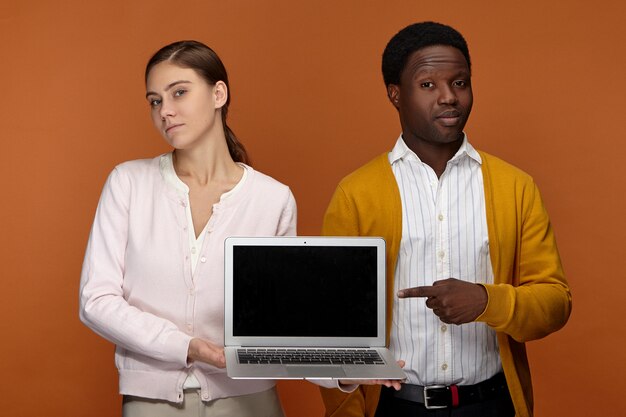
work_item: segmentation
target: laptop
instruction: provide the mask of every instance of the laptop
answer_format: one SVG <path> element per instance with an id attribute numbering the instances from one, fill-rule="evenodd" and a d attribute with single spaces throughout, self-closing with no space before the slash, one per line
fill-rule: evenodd
<path id="1" fill-rule="evenodd" d="M 232 237 L 225 240 L 225 349 L 227 376 L 236 379 L 406 379 L 405 375 L 385 345 L 385 304 L 386 290 L 385 267 L 385 241 L 381 238 L 358 237 Z"/>

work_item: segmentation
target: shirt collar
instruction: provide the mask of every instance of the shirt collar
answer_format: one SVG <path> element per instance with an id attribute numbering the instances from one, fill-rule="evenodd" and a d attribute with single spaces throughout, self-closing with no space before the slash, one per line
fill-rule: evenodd
<path id="1" fill-rule="evenodd" d="M 166 183 L 175 188 L 179 193 L 184 194 L 188 194 L 189 190 L 188 186 L 178 177 L 173 166 L 173 156 L 171 151 L 167 153 L 162 155 L 160 159 L 160 168 L 161 174 Z"/>
<path id="2" fill-rule="evenodd" d="M 420 158 L 408 147 L 403 139 L 402 135 L 400 135 L 395 145 L 389 154 L 389 160 L 392 165 L 398 161 L 410 157 L 414 158 L 418 161 L 421 162 Z M 464 133 L 463 141 L 460 147 L 454 156 L 450 160 L 449 162 L 456 162 L 466 157 L 469 157 L 477 162 L 477 163 L 482 164 L 482 160 L 479 153 L 476 150 L 469 142 L 466 134 Z"/>
<path id="3" fill-rule="evenodd" d="M 189 192 L 189 188 L 176 174 L 173 164 L 173 155 L 171 151 L 170 153 L 163 154 L 160 159 L 160 172 L 166 183 L 175 188 L 180 195 L 187 195 Z M 246 181 L 250 167 L 242 163 L 238 163 L 244 170 L 241 180 L 230 190 L 222 194 L 220 198 L 220 202 L 223 202 L 224 200 L 237 193 Z"/>

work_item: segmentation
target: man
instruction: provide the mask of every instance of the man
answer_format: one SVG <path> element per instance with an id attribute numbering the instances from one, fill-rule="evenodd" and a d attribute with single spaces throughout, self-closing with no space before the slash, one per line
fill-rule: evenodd
<path id="1" fill-rule="evenodd" d="M 384 236 L 387 244 L 388 327 L 390 348 L 398 359 L 405 361 L 406 382 L 399 391 L 381 386 L 362 386 L 349 395 L 332 389 L 321 389 L 328 416 L 531 416 L 533 412 L 532 386 L 524 343 L 558 330 L 568 321 L 572 298 L 563 273 L 554 235 L 536 185 L 530 176 L 495 157 L 473 149 L 463 130 L 473 105 L 470 58 L 465 38 L 451 27 L 431 22 L 409 25 L 391 39 L 383 54 L 382 70 L 390 102 L 398 111 L 402 133 L 393 149 L 375 159 L 342 180 L 334 194 L 324 218 L 324 235 Z"/>

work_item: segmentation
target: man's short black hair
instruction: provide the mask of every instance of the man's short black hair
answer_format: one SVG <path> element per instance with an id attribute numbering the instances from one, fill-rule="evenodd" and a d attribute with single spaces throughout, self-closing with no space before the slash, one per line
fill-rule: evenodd
<path id="1" fill-rule="evenodd" d="M 427 47 L 437 45 L 442 45 L 451 46 L 459 49 L 464 56 L 471 71 L 471 63 L 467 43 L 461 34 L 450 26 L 434 22 L 422 22 L 410 25 L 398 32 L 388 43 L 383 53 L 382 62 L 382 69 L 384 81 L 386 86 L 393 84 L 398 85 L 400 82 L 400 76 L 405 66 L 410 55 L 417 50 Z"/>

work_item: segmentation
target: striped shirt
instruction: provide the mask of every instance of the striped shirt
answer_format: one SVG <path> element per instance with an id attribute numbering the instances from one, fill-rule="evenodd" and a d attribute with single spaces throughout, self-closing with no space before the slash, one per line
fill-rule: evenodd
<path id="1" fill-rule="evenodd" d="M 493 273 L 490 261 L 481 160 L 480 156 L 465 138 L 459 150 L 447 164 L 441 178 L 411 150 L 400 137 L 388 157 L 399 188 L 402 204 L 402 238 L 395 271 L 394 294 L 400 289 L 433 284 L 437 280 L 452 278 L 479 283 L 493 283 Z M 398 299 L 394 299 L 390 347 L 396 358 L 406 360 L 405 371 L 408 383 L 420 385 L 449 384 L 471 385 L 489 378 L 502 370 L 495 332 L 484 323 L 469 323 L 461 325 L 444 324 L 425 304 L 425 298 Z"/>

